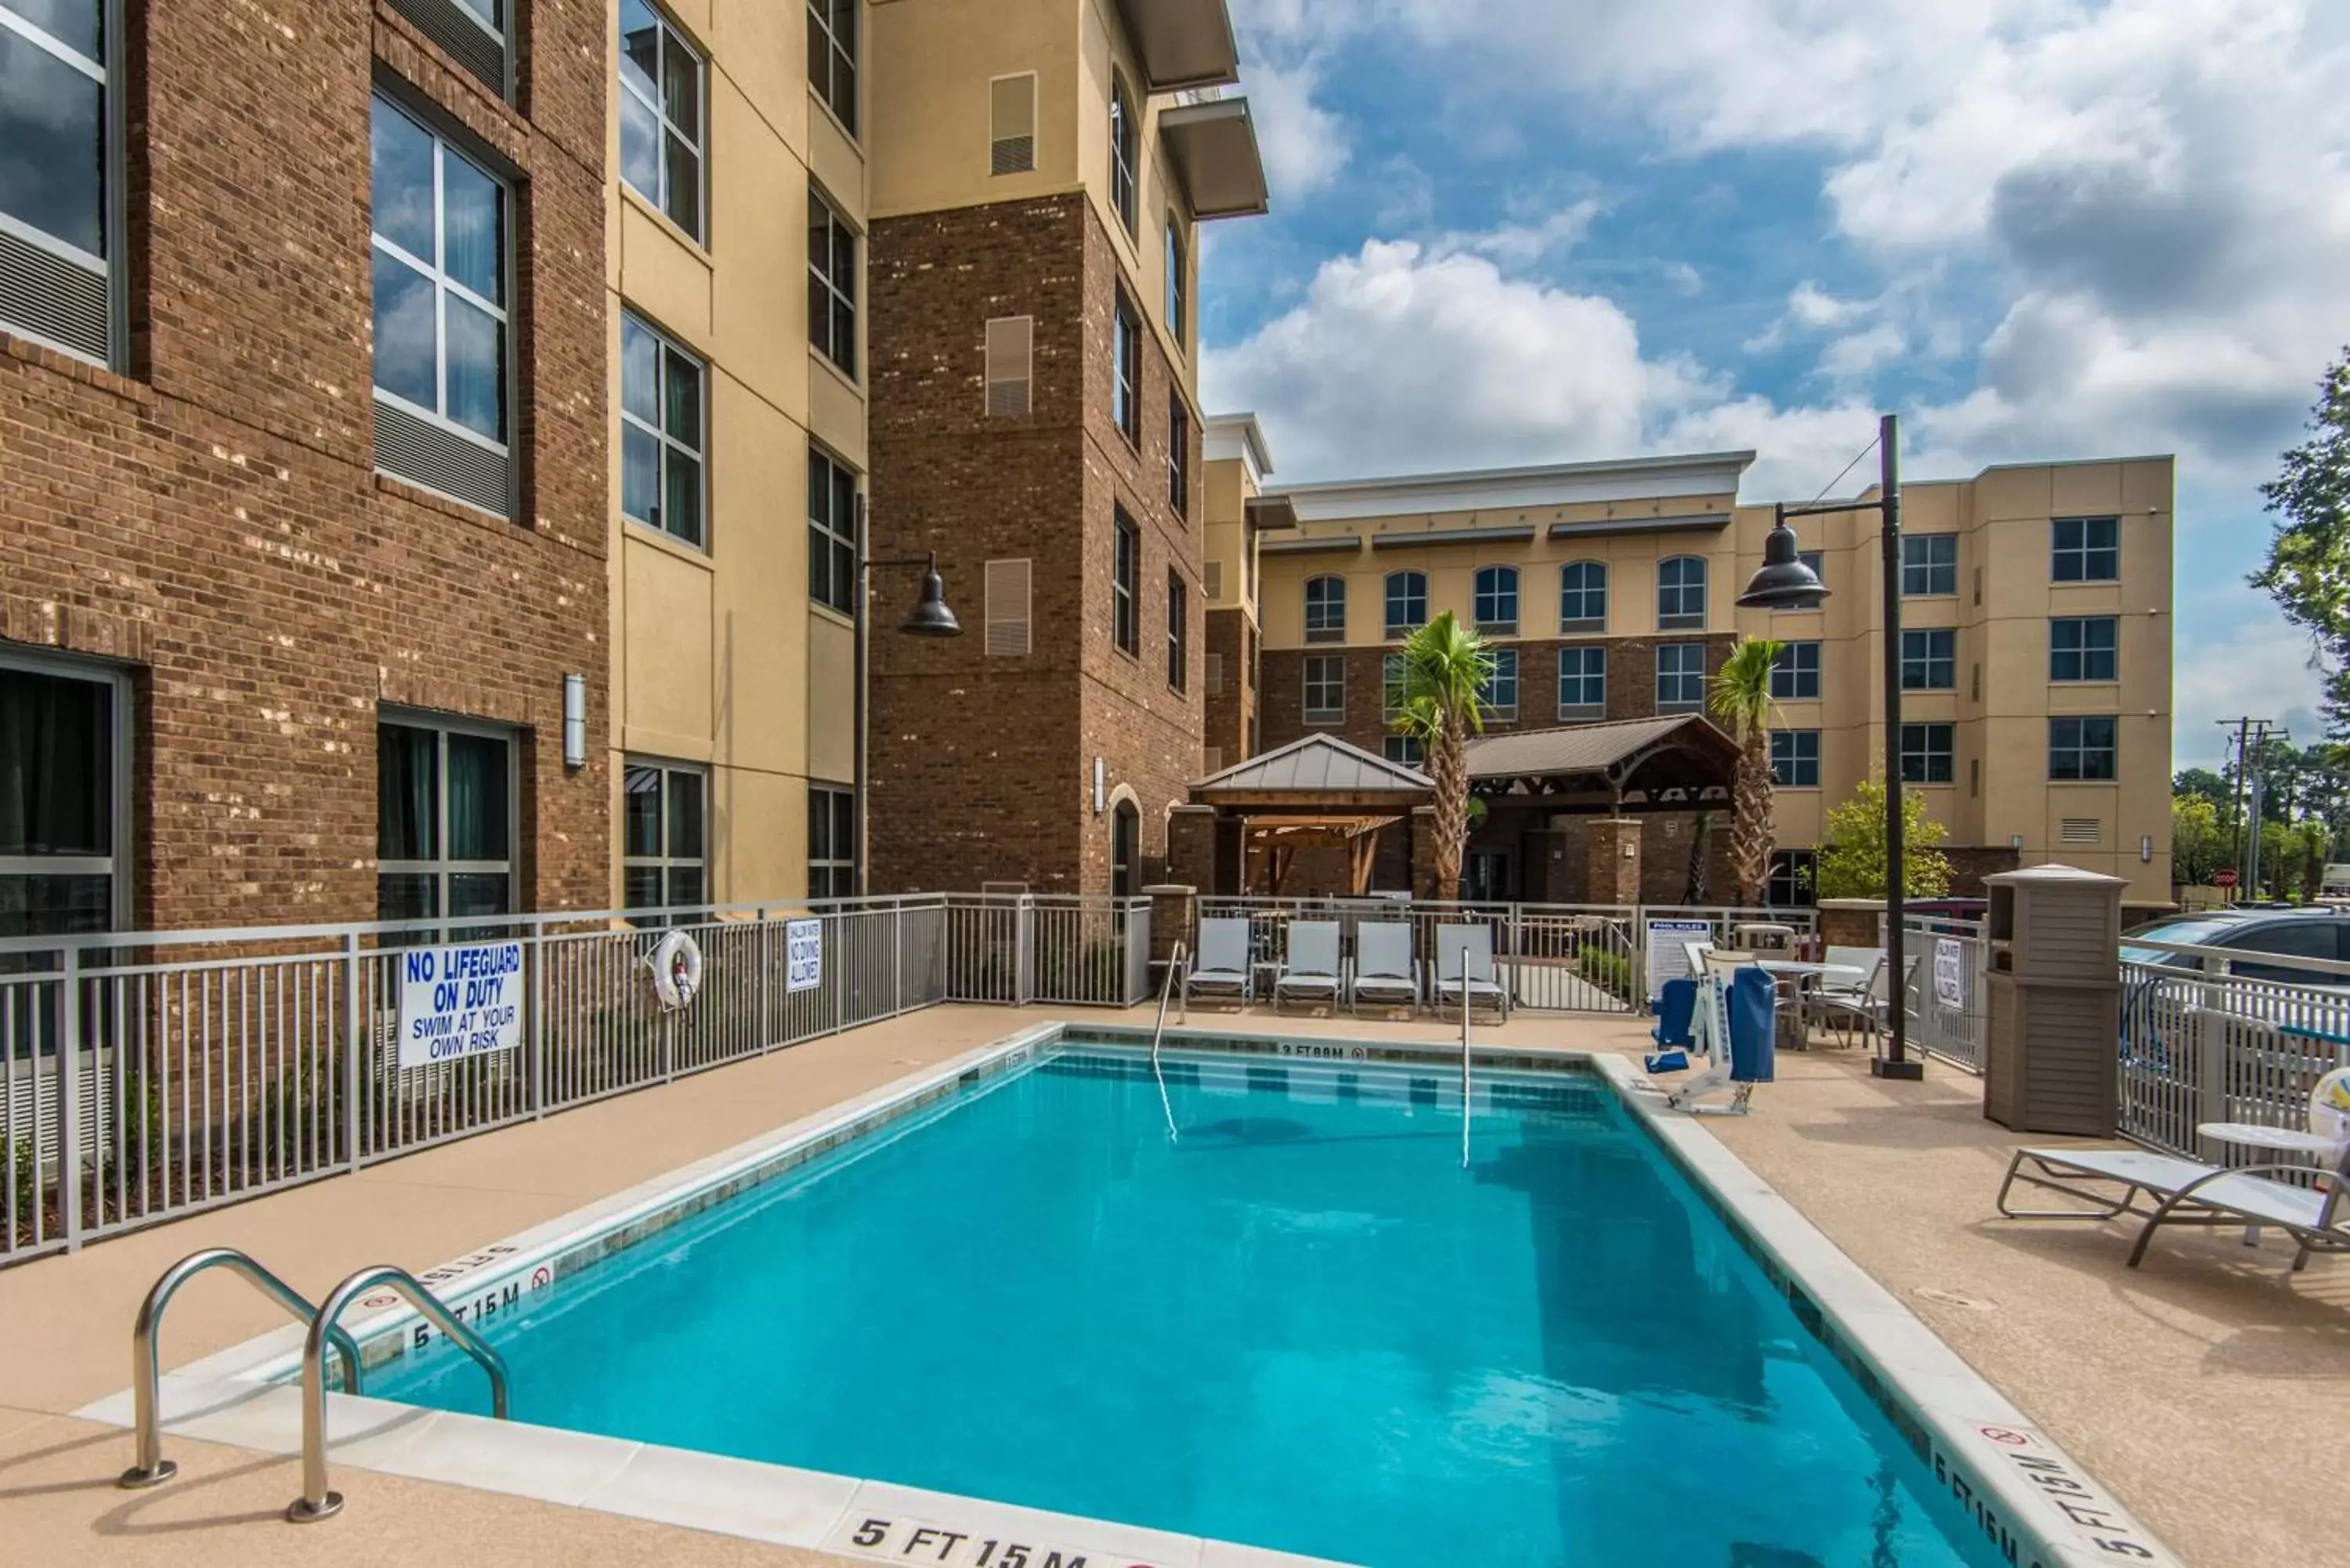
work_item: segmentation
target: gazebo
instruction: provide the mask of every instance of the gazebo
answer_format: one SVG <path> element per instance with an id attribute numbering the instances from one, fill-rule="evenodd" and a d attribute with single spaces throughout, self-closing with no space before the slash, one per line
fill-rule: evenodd
<path id="1" fill-rule="evenodd" d="M 1432 804 L 1434 789 L 1428 777 L 1327 733 L 1315 732 L 1195 782 L 1189 787 L 1189 806 L 1178 807 L 1170 826 L 1170 858 L 1191 863 L 1170 872 L 1209 890 L 1232 891 L 1260 885 L 1277 896 L 1287 883 L 1302 852 L 1312 851 L 1326 868 L 1316 884 L 1344 879 L 1343 888 L 1317 886 L 1314 891 L 1368 892 L 1382 828 L 1402 822 L 1408 837 L 1412 811 Z"/>

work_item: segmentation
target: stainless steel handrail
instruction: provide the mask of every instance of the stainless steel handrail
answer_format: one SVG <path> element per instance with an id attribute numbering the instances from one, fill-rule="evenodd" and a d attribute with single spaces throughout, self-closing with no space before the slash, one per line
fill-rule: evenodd
<path id="1" fill-rule="evenodd" d="M 161 1449 L 159 1343 L 162 1314 L 178 1290 L 196 1274 L 224 1266 L 282 1305 L 301 1323 L 315 1325 L 319 1310 L 276 1275 L 244 1253 L 230 1248 L 211 1248 L 191 1253 L 165 1271 L 151 1289 L 137 1314 L 132 1334 L 132 1383 L 137 1462 L 120 1475 L 117 1484 L 136 1490 L 166 1482 L 177 1473 L 176 1462 L 163 1458 Z M 347 1391 L 360 1391 L 360 1363 L 356 1344 L 347 1333 L 336 1328 L 331 1341 L 344 1361 Z"/>
<path id="2" fill-rule="evenodd" d="M 1462 1106 L 1461 1137 L 1461 1168 L 1468 1169 L 1471 1160 L 1471 1032 L 1472 998 L 1464 966 L 1462 987 L 1461 1048 L 1461 1061 Z"/>
<path id="3" fill-rule="evenodd" d="M 313 1522 L 333 1516 L 344 1506 L 341 1495 L 329 1490 L 326 1449 L 326 1395 L 323 1368 L 325 1346 L 337 1319 L 360 1293 L 380 1285 L 390 1285 L 482 1366 L 490 1377 L 494 1418 L 508 1418 L 508 1371 L 501 1355 L 405 1270 L 388 1264 L 361 1269 L 343 1281 L 326 1299 L 306 1338 L 302 1367 L 303 1495 L 288 1507 L 287 1518 L 294 1522 Z"/>
<path id="4" fill-rule="evenodd" d="M 1187 946 L 1179 940 L 1173 945 L 1159 1000 L 1156 1023 L 1151 1040 L 1150 1059 L 1167 1124 L 1170 1143 L 1180 1139 L 1160 1064 L 1160 1045 L 1166 1021 L 1166 1014 L 1170 995 L 1175 987 L 1187 957 Z"/>

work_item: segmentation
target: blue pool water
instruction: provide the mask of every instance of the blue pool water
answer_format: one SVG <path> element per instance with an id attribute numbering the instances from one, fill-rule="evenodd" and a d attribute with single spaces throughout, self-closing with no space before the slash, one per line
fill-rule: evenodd
<path id="1" fill-rule="evenodd" d="M 1209 1057 L 1168 1062 L 1180 1141 L 1170 1146 L 1147 1061 L 1083 1044 L 969 1090 L 943 1108 L 828 1155 L 566 1279 L 541 1302 L 488 1321 L 512 1367 L 515 1419 L 898 1482 L 1392 1568 L 1482 1563 L 1690 1568 L 1981 1568 L 1992 1561 L 1911 1452 L 1599 1080 L 1548 1075 L 1481 1083 L 1471 1169 L 1460 1169 L 1457 1087 L 1442 1071 Z M 386 1366 L 370 1394 L 485 1412 L 481 1372 L 441 1345 Z"/>

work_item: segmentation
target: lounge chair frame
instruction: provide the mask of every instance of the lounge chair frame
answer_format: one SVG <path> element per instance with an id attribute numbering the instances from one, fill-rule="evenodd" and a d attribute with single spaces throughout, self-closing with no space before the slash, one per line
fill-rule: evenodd
<path id="1" fill-rule="evenodd" d="M 2294 1161 L 2262 1162 L 2241 1167 L 2217 1167 L 2147 1150 L 2096 1148 L 2025 1148 L 2015 1151 L 1995 1202 L 2005 1218 L 2103 1221 L 2143 1213 L 2147 1218 L 2126 1262 L 2137 1268 L 2157 1230 L 2165 1225 L 2244 1226 L 2249 1245 L 2264 1225 L 2282 1229 L 2298 1242 L 2292 1272 L 2303 1270 L 2313 1251 L 2350 1251 L 2350 1205 L 2344 1200 L 2350 1151 L 2324 1168 Z M 2018 1182 L 2085 1200 L 2090 1208 L 2021 1209 L 2011 1206 L 2010 1192 Z M 2314 1176 L 2322 1194 L 2268 1178 L 2272 1172 Z M 2311 1196 L 2318 1199 L 2314 1212 L 2303 1218 L 2294 1212 Z M 2118 1198 L 2090 1184 L 2120 1188 Z M 2138 1207 L 2141 1193 L 2152 1207 Z"/>

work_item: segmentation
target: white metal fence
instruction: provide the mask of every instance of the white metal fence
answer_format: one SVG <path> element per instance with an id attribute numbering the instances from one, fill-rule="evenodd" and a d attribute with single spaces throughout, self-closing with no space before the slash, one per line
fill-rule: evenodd
<path id="1" fill-rule="evenodd" d="M 1903 990 L 1909 1044 L 1977 1075 L 1984 1071 L 1987 952 L 1979 924 L 1939 917 L 1908 917 L 1904 922 L 1905 963 L 1914 961 Z"/>

